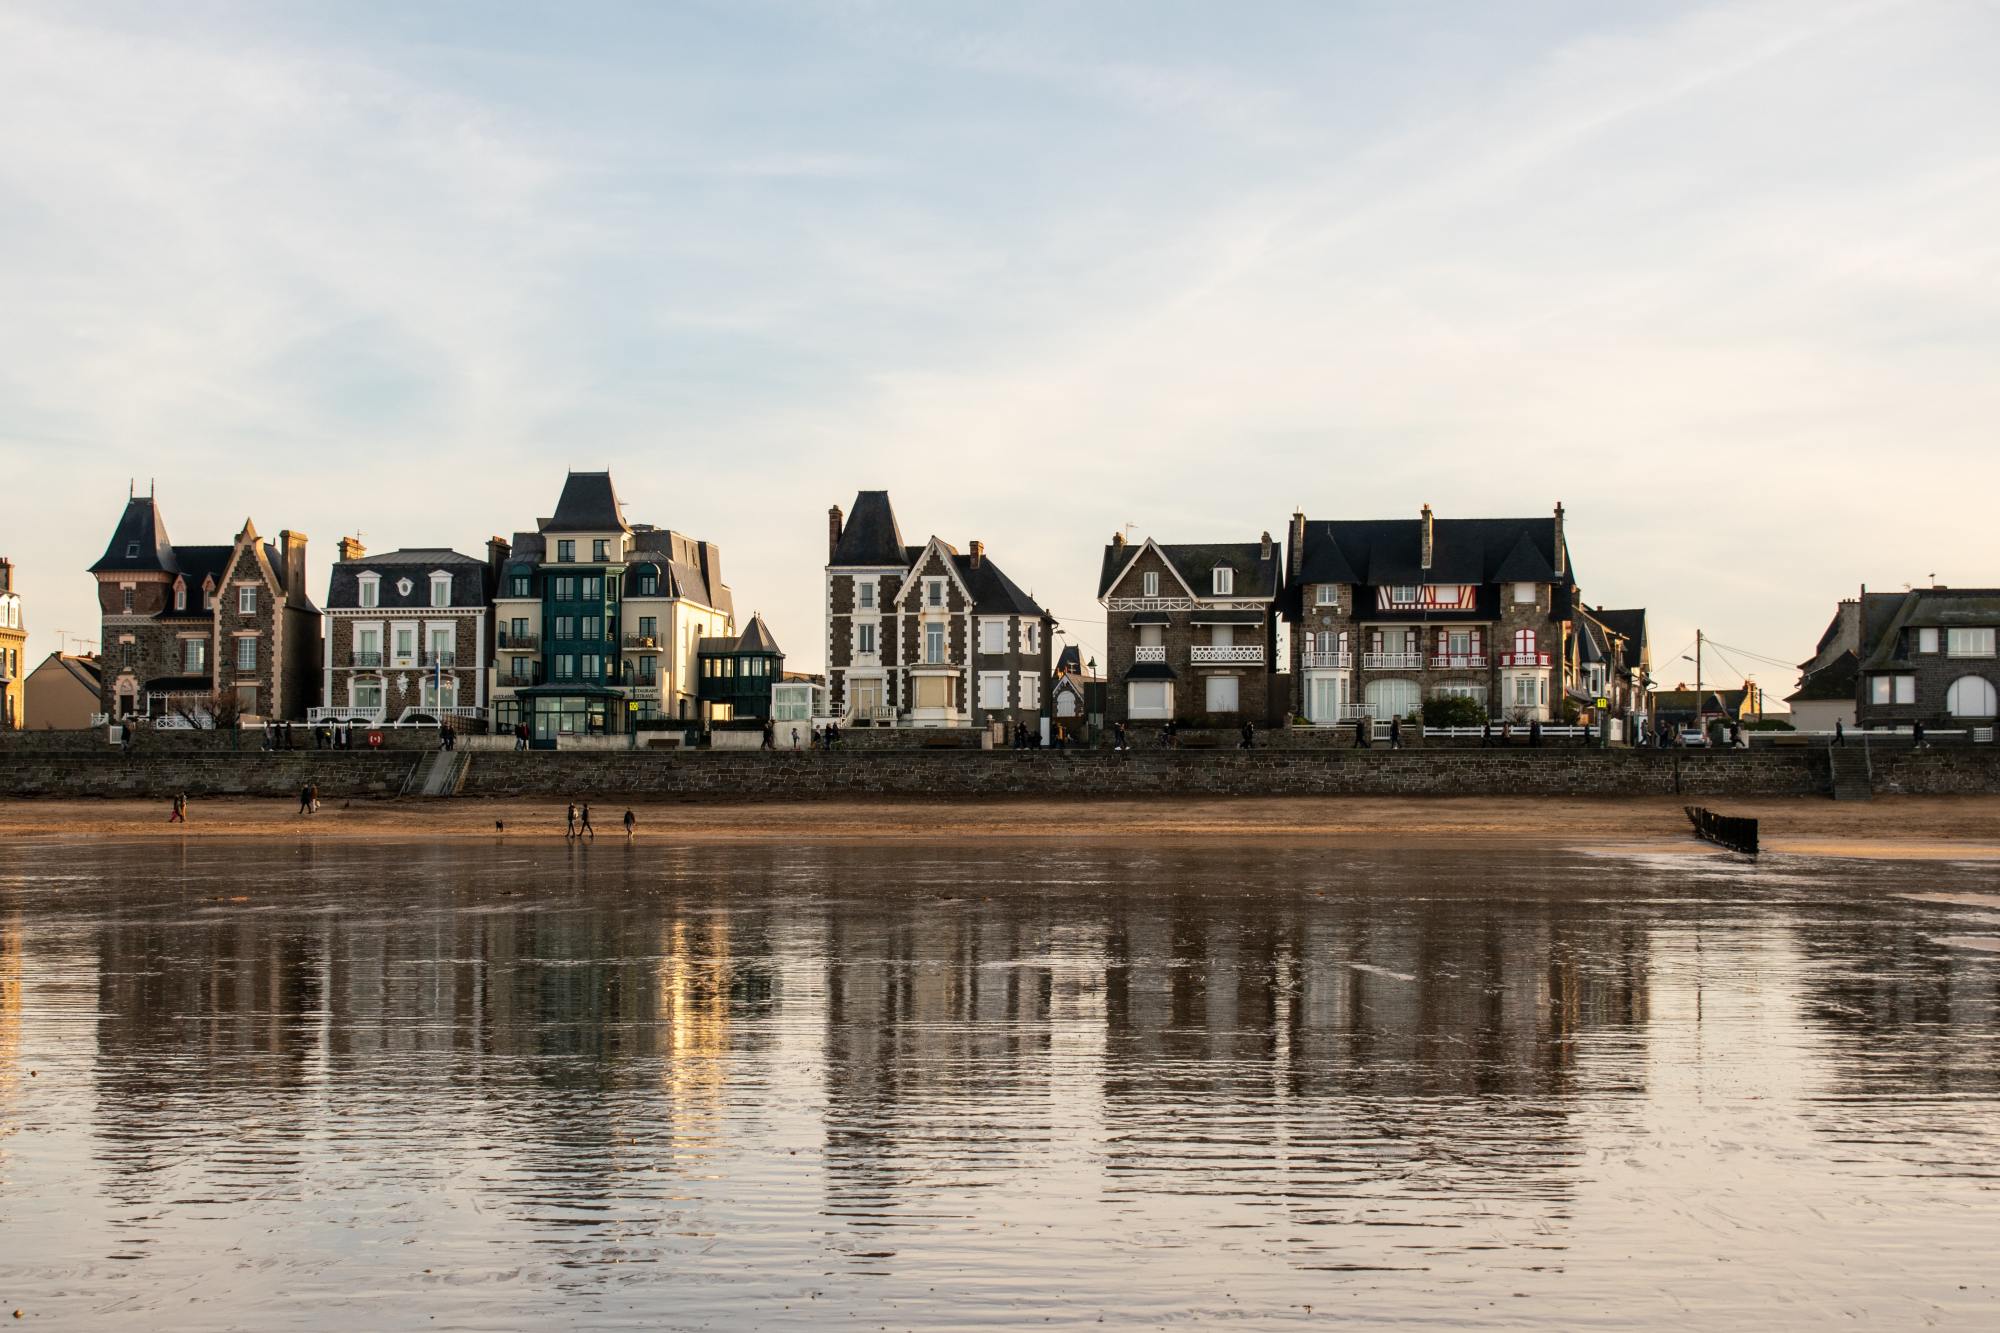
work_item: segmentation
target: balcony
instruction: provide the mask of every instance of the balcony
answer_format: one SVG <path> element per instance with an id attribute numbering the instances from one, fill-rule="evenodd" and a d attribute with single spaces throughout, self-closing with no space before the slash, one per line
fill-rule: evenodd
<path id="1" fill-rule="evenodd" d="M 1430 660 L 1430 665 L 1433 669 L 1450 670 L 1482 670 L 1487 668 L 1488 660 L 1485 654 L 1446 654 L 1433 654 Z"/>
<path id="2" fill-rule="evenodd" d="M 1344 670 L 1352 667 L 1352 652 L 1321 652 L 1307 651 L 1301 653 L 1302 669 L 1335 669 Z"/>
<path id="3" fill-rule="evenodd" d="M 421 660 L 421 665 L 425 667 L 453 667 L 457 664 L 455 651 L 449 650 L 440 651 L 436 650 L 427 650 L 422 653 Z"/>
<path id="4" fill-rule="evenodd" d="M 308 707 L 308 723 L 313 725 L 358 723 L 379 724 L 385 713 L 381 707 L 333 706 L 333 707 Z"/>
<path id="5" fill-rule="evenodd" d="M 865 721 L 876 724 L 892 723 L 896 717 L 896 711 L 893 707 L 881 706 L 856 706 L 850 712 L 849 716 L 852 720 Z"/>
<path id="6" fill-rule="evenodd" d="M 1527 653 L 1506 652 L 1499 654 L 1499 662 L 1502 667 L 1548 667 L 1550 663 L 1550 655 L 1545 652 Z"/>
<path id="7" fill-rule="evenodd" d="M 358 668 L 379 668 L 383 665 L 384 655 L 379 651 L 356 651 L 350 655 L 351 659 L 348 665 Z"/>
<path id="8" fill-rule="evenodd" d="M 1363 668 L 1367 670 L 1421 670 L 1425 663 L 1425 657 L 1420 653 L 1386 652 L 1365 652 L 1363 656 Z"/>
<path id="9" fill-rule="evenodd" d="M 1134 663 L 1159 663 L 1163 664 L 1166 660 L 1166 648 L 1162 645 L 1138 645 L 1134 651 Z"/>
<path id="10" fill-rule="evenodd" d="M 533 651 L 539 647 L 539 635 L 532 633 L 516 634 L 503 630 L 497 635 L 497 645 L 501 650 L 518 651 Z"/>
<path id="11" fill-rule="evenodd" d="M 1195 664 L 1261 664 L 1264 660 L 1264 649 L 1262 645 L 1196 645 L 1191 648 L 1191 661 Z"/>
<path id="12" fill-rule="evenodd" d="M 660 645 L 657 635 L 628 634 L 623 637 L 622 644 L 625 649 L 657 649 Z"/>

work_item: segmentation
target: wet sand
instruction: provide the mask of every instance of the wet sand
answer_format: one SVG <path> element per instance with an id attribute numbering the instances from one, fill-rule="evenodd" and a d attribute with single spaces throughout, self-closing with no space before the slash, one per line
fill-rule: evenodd
<path id="1" fill-rule="evenodd" d="M 1676 798 L 1603 799 L 1310 797 L 1132 801 L 1002 800 L 974 803 L 876 801 L 740 804 L 606 802 L 592 807 L 599 838 L 621 838 L 624 810 L 634 810 L 640 839 L 684 843 L 894 842 L 1079 839 L 1213 840 L 1332 840 L 1351 845 L 1534 843 L 1556 846 L 1699 850 Z M 0 838 L 263 838 L 295 835 L 373 840 L 463 838 L 562 839 L 564 806 L 544 800 L 332 800 L 313 817 L 300 817 L 292 800 L 218 798 L 193 801 L 188 825 L 169 825 L 164 802 L 0 800 Z M 1726 813 L 1759 819 L 1766 851 L 1850 857 L 2000 859 L 2000 796 L 1879 798 L 1866 804 L 1838 804 L 1823 798 L 1761 798 L 1715 802 Z"/>

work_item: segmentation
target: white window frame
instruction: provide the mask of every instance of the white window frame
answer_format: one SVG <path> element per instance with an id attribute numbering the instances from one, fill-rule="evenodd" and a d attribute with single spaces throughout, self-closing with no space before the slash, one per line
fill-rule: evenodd
<path id="1" fill-rule="evenodd" d="M 380 576 L 371 573 L 359 576 L 357 583 L 357 603 L 361 609 L 375 609 L 380 607 Z"/>
<path id="2" fill-rule="evenodd" d="M 1038 709 L 1041 705 L 1040 688 L 1041 678 L 1038 673 L 1030 671 L 1019 672 L 1019 684 L 1018 688 L 1019 706 L 1024 709 Z"/>
<path id="3" fill-rule="evenodd" d="M 1008 676 L 1005 671 L 979 672 L 979 707 L 989 710 L 1001 710 L 1009 707 L 1007 686 Z"/>
<path id="4" fill-rule="evenodd" d="M 255 671 L 257 666 L 256 653 L 257 636 L 249 634 L 234 635 L 236 649 L 233 666 L 238 671 Z M 246 646 L 248 650 L 249 662 L 244 662 Z"/>
<path id="5" fill-rule="evenodd" d="M 1004 655 L 1007 650 L 1007 624 L 1004 619 L 986 618 L 979 621 L 979 649 L 983 656 Z"/>
<path id="6" fill-rule="evenodd" d="M 1040 625 L 1037 621 L 1028 621 L 1021 626 L 1022 651 L 1026 654 L 1035 654 L 1041 652 Z"/>
<path id="7" fill-rule="evenodd" d="M 947 608 L 946 579 L 940 577 L 925 577 L 923 591 L 924 605 L 927 609 L 940 610 Z"/>
<path id="8" fill-rule="evenodd" d="M 948 626 L 942 621 L 926 621 L 924 627 L 923 662 L 927 665 L 940 665 L 946 663 L 949 651 L 949 639 Z M 935 651 L 933 647 L 933 634 L 935 634 Z"/>
<path id="9" fill-rule="evenodd" d="M 1162 681 L 1133 681 L 1127 687 L 1128 715 L 1134 720 L 1163 720 L 1173 717 L 1172 682 Z"/>
<path id="10" fill-rule="evenodd" d="M 430 580 L 430 607 L 435 608 L 448 608 L 451 604 L 451 592 L 452 580 L 449 574 L 432 573 Z"/>
<path id="11" fill-rule="evenodd" d="M 1204 711 L 1213 714 L 1233 714 L 1241 711 L 1241 683 L 1239 677 L 1232 675 L 1208 675 L 1204 682 Z M 1227 686 L 1228 697 L 1227 706 L 1218 706 L 1216 698 L 1219 687 Z"/>
<path id="12" fill-rule="evenodd" d="M 1316 586 L 1315 604 L 1320 607 L 1337 610 L 1339 605 L 1338 585 L 1322 584 Z"/>
<path id="13" fill-rule="evenodd" d="M 1225 566 L 1217 566 L 1211 570 L 1212 596 L 1233 596 L 1233 568 Z"/>
<path id="14" fill-rule="evenodd" d="M 1946 655 L 1953 658 L 1993 658 L 1996 654 L 1996 633 L 1993 627 L 1964 627 L 1949 629 L 1945 637 Z"/>
<path id="15" fill-rule="evenodd" d="M 1989 718 L 1995 716 L 1996 695 L 2000 695 L 1993 683 L 1981 675 L 1970 674 L 1956 678 L 1946 690 L 1946 711 L 1949 716 L 1964 718 Z M 1961 711 L 1967 687 L 1974 687 L 1982 694 L 1984 707 L 1976 711 Z"/>
<path id="16" fill-rule="evenodd" d="M 877 585 L 873 579 L 862 579 L 857 581 L 857 607 L 862 610 L 871 611 L 876 610 L 877 596 Z"/>
<path id="17" fill-rule="evenodd" d="M 1420 589 L 1414 585 L 1391 585 L 1390 590 L 1390 604 L 1401 606 L 1414 605 L 1419 601 Z"/>
<path id="18" fill-rule="evenodd" d="M 1157 598 L 1159 594 L 1159 575 L 1157 571 L 1142 571 L 1142 596 L 1148 598 Z"/>
<path id="19" fill-rule="evenodd" d="M 1518 605 L 1532 605 L 1538 602 L 1538 589 L 1536 584 L 1531 582 L 1517 582 L 1512 585 L 1512 601 Z"/>
<path id="20" fill-rule="evenodd" d="M 1919 627 L 1918 632 L 1918 639 L 1917 652 L 1927 654 L 1936 654 L 1939 650 L 1939 635 L 1937 627 Z"/>
<path id="21" fill-rule="evenodd" d="M 873 655 L 879 651 L 877 642 L 878 626 L 874 621 L 858 623 L 856 627 L 855 652 L 862 655 Z"/>
<path id="22" fill-rule="evenodd" d="M 245 584 L 238 587 L 238 615 L 251 616 L 257 614 L 257 586 L 253 584 Z"/>

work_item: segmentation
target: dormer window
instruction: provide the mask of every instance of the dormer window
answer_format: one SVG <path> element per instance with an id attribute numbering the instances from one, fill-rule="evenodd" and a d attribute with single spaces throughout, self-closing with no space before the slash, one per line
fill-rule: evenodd
<path id="1" fill-rule="evenodd" d="M 1393 605 L 1414 605 L 1418 600 L 1418 590 L 1416 586 L 1405 585 L 1401 586 L 1392 586 L 1390 590 L 1390 600 Z"/>
<path id="2" fill-rule="evenodd" d="M 1324 608 L 1337 609 L 1339 604 L 1338 585 L 1316 585 L 1316 605 Z"/>
<path id="3" fill-rule="evenodd" d="M 1157 571 L 1147 571 L 1142 574 L 1142 595 L 1148 598 L 1155 598 L 1159 596 L 1159 575 Z"/>
<path id="4" fill-rule="evenodd" d="M 651 570 L 646 570 L 641 573 L 638 580 L 638 591 L 641 596 L 657 596 L 658 585 L 657 574 Z"/>
<path id="5" fill-rule="evenodd" d="M 451 603 L 452 582 L 449 574 L 432 574 L 430 582 L 430 605 L 435 608 L 449 607 Z"/>
<path id="6" fill-rule="evenodd" d="M 357 594 L 358 604 L 361 608 L 370 609 L 378 607 L 380 603 L 380 583 L 379 576 L 370 574 L 361 576 L 357 583 Z"/>
<path id="7" fill-rule="evenodd" d="M 1218 596 L 1227 596 L 1233 594 L 1233 569 L 1226 567 L 1215 567 L 1212 571 L 1212 594 Z"/>
<path id="8" fill-rule="evenodd" d="M 185 582 L 177 582 L 175 586 L 174 599 L 174 604 L 176 612 L 184 612 L 187 608 L 187 592 Z"/>
<path id="9" fill-rule="evenodd" d="M 125 554 L 127 559 L 136 559 L 139 553 L 139 544 L 136 542 L 132 542 L 127 545 Z"/>

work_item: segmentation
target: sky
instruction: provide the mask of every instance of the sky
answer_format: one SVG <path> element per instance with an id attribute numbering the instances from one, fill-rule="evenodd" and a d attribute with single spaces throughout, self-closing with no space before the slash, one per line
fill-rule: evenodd
<path id="1" fill-rule="evenodd" d="M 796 670 L 820 667 L 827 507 L 886 487 L 909 539 L 974 540 L 1100 659 L 1099 552 L 1116 528 L 1165 541 L 1254 540 L 1300 507 L 1312 518 L 1544 515 L 1562 501 L 1579 584 L 1591 603 L 1650 609 L 1657 677 L 1671 684 L 1698 626 L 1769 687 L 1785 692 L 1805 659 L 1840 596 L 1919 583 L 2000 585 L 1991 517 L 2000 481 L 2000 7 L 1990 3 L 1096 3 L 939 4 L 95 3 L 0 0 L 0 553 L 14 557 L 37 658 L 98 625 L 90 577 L 133 481 L 156 489 L 176 540 L 221 544 L 244 522 L 307 532 L 316 599 L 338 536 L 359 532 L 371 550 L 449 544 L 471 553 L 551 512 L 566 469 L 612 469 L 631 517 L 719 542 L 740 615 L 762 610 Z"/>

